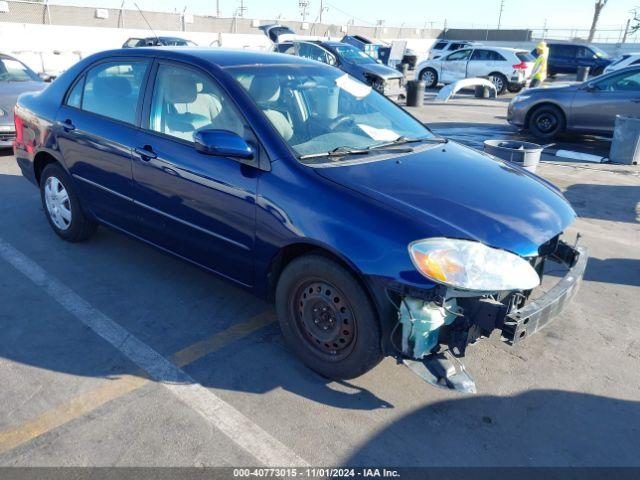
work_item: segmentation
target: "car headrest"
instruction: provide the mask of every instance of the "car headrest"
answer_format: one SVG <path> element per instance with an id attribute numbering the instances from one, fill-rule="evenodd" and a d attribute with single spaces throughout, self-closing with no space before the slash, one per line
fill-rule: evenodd
<path id="1" fill-rule="evenodd" d="M 257 103 L 264 102 L 274 102 L 280 97 L 280 86 L 278 78 L 272 75 L 261 75 L 253 77 L 249 90 L 250 95 L 252 96 Z"/>
<path id="2" fill-rule="evenodd" d="M 94 80 L 94 93 L 96 96 L 111 97 L 115 97 L 126 96 L 131 94 L 132 89 L 129 80 L 123 77 L 113 76 L 108 77 L 99 77 Z"/>
<path id="3" fill-rule="evenodd" d="M 193 103 L 196 99 L 198 94 L 197 89 L 197 84 L 193 76 L 182 74 L 171 74 L 165 78 L 164 90 L 165 100 L 166 101 L 172 104 Z"/>

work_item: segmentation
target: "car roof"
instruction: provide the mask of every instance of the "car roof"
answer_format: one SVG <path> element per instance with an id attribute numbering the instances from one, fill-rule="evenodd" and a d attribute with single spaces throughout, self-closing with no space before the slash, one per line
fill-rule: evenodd
<path id="1" fill-rule="evenodd" d="M 97 54 L 92 58 L 99 59 L 111 57 L 142 56 L 187 61 L 197 59 L 223 67 L 240 66 L 256 64 L 269 65 L 306 64 L 317 65 L 315 61 L 291 55 L 272 52 L 266 52 L 246 50 L 226 49 L 215 47 L 142 47 L 133 49 L 127 48 L 105 51 Z"/>

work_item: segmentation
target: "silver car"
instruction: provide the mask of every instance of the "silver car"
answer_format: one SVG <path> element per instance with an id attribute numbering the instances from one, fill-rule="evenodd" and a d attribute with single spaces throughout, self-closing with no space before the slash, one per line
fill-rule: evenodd
<path id="1" fill-rule="evenodd" d="M 35 72 L 18 60 L 10 56 L 6 55 L 0 54 L 0 148 L 11 147 L 15 136 L 15 131 L 13 110 L 19 95 L 23 93 L 43 90 L 47 85 Z"/>
<path id="2" fill-rule="evenodd" d="M 545 139 L 552 138 L 564 132 L 586 133 L 612 135 L 616 115 L 640 115 L 640 66 L 624 69 L 600 76 L 584 83 L 574 85 L 528 89 L 514 98 L 509 105 L 507 118 L 510 124 L 530 130 L 535 136 Z"/>

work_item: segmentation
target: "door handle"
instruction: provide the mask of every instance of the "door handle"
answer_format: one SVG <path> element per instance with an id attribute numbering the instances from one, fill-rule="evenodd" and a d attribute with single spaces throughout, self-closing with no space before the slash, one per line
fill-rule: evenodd
<path id="1" fill-rule="evenodd" d="M 76 128 L 71 119 L 67 119 L 62 122 L 60 122 L 60 124 L 64 130 L 65 132 L 69 132 L 75 130 Z"/>
<path id="2" fill-rule="evenodd" d="M 149 161 L 149 160 L 157 158 L 157 154 L 153 151 L 153 148 L 149 145 L 145 145 L 144 147 L 134 148 L 134 152 L 144 161 Z"/>

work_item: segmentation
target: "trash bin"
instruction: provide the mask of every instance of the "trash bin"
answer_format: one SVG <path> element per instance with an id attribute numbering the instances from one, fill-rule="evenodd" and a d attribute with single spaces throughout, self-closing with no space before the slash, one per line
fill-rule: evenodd
<path id="1" fill-rule="evenodd" d="M 406 105 L 412 107 L 422 106 L 424 101 L 426 82 L 418 80 L 413 80 L 408 82 L 407 83 L 407 98 Z"/>
<path id="2" fill-rule="evenodd" d="M 615 122 L 614 133 L 609 158 L 611 162 L 633 165 L 640 163 L 640 116 L 627 116 L 617 115 Z"/>
<path id="3" fill-rule="evenodd" d="M 479 85 L 475 87 L 475 98 L 489 98 L 491 95 L 491 90 L 488 86 Z"/>
<path id="4" fill-rule="evenodd" d="M 535 173 L 544 147 L 537 144 L 527 142 L 504 140 L 486 140 L 484 143 L 484 151 L 501 159 L 509 161 L 516 164 L 533 173 Z"/>
<path id="5" fill-rule="evenodd" d="M 583 82 L 587 80 L 589 75 L 590 70 L 590 66 L 578 66 L 576 80 L 579 82 Z"/>

